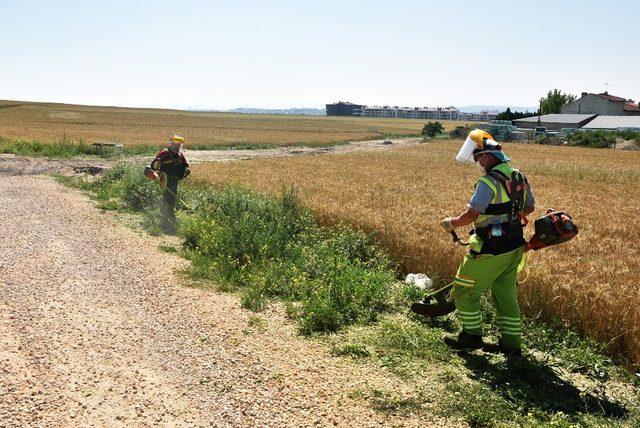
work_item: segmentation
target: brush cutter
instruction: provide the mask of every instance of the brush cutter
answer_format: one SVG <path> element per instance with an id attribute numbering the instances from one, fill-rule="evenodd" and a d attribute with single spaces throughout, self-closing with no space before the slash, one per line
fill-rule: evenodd
<path id="1" fill-rule="evenodd" d="M 143 172 L 145 176 L 152 181 L 156 181 L 158 184 L 158 186 L 172 194 L 180 203 L 190 211 L 194 211 L 195 209 L 194 207 L 187 203 L 170 189 L 167 188 L 166 181 L 166 173 L 160 173 L 148 166 L 146 166 Z"/>
<path id="2" fill-rule="evenodd" d="M 546 214 L 538 219 L 534 223 L 534 234 L 526 245 L 526 251 L 533 250 L 537 250 L 563 243 L 575 237 L 578 233 L 578 228 L 569 214 L 562 211 L 557 211 L 553 209 L 548 209 Z M 422 301 L 416 302 L 411 305 L 411 310 L 415 313 L 432 318 L 447 315 L 455 310 L 455 305 L 450 296 L 450 292 L 453 286 L 453 282 L 445 286 L 426 295 Z M 468 246 L 469 243 L 461 240 L 455 231 L 450 231 L 454 243 L 463 246 Z"/>

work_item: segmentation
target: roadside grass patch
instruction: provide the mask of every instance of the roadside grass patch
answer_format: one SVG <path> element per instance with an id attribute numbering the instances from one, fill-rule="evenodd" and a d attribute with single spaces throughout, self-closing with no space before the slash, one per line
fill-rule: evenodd
<path id="1" fill-rule="evenodd" d="M 284 189 L 279 198 L 258 194 L 242 187 L 232 186 L 219 189 L 203 189 L 191 195 L 197 199 L 197 205 L 189 215 L 184 217 L 179 229 L 188 258 L 193 261 L 192 276 L 203 276 L 221 283 L 233 284 L 242 290 L 241 301 L 243 306 L 254 311 L 262 311 L 271 298 L 300 302 L 296 312 L 301 333 L 333 332 L 345 325 L 374 321 L 380 313 L 388 309 L 388 299 L 395 276 L 389 260 L 374 244 L 372 237 L 345 227 L 321 228 L 308 210 L 301 205 L 294 189 Z"/>
<path id="2" fill-rule="evenodd" d="M 21 156 L 38 156 L 52 158 L 70 158 L 78 156 L 96 156 L 95 149 L 91 144 L 86 143 L 83 139 L 73 140 L 65 136 L 56 140 L 47 142 L 33 139 L 12 139 L 0 137 L 0 153 L 14 154 Z M 157 145 L 144 144 L 142 145 L 124 145 L 123 155 L 154 155 L 159 149 Z"/>
<path id="3" fill-rule="evenodd" d="M 349 343 L 339 345 L 334 345 L 330 353 L 334 356 L 349 356 L 355 358 L 363 358 L 371 356 L 370 352 L 366 345 Z"/>
<path id="4" fill-rule="evenodd" d="M 158 249 L 163 252 L 171 254 L 174 254 L 178 252 L 178 250 L 175 246 L 171 245 L 160 244 L 159 246 L 158 244 Z"/>
<path id="5" fill-rule="evenodd" d="M 57 180 L 66 185 L 88 192 L 93 199 L 98 202 L 97 207 L 106 210 L 116 210 L 142 214 L 142 226 L 151 234 L 157 236 L 162 234 L 160 227 L 160 208 L 162 192 L 155 182 L 150 181 L 143 175 L 139 166 L 128 164 L 117 164 L 99 176 L 86 178 L 82 177 L 71 177 L 60 175 L 53 175 Z"/>
<path id="6" fill-rule="evenodd" d="M 24 156 L 40 156 L 56 158 L 68 158 L 76 156 L 92 154 L 92 148 L 82 140 L 76 142 L 72 141 L 65 137 L 53 142 L 45 143 L 37 140 L 17 139 L 9 139 L 0 137 L 0 153 L 14 154 Z"/>
<path id="7" fill-rule="evenodd" d="M 247 328 L 243 329 L 243 333 L 246 335 L 250 335 L 254 333 L 260 333 L 260 334 L 265 332 L 267 328 L 267 323 L 265 319 L 257 315 L 253 315 L 248 318 L 247 323 Z"/>
<path id="8" fill-rule="evenodd" d="M 526 344 L 524 358 L 510 358 L 481 351 L 469 352 L 454 352 L 442 343 L 442 334 L 458 329 L 450 314 L 439 326 L 413 320 L 400 313 L 384 315 L 377 323 L 364 326 L 352 326 L 327 339 L 333 356 L 356 359 L 385 368 L 391 373 L 413 386 L 415 393 L 410 399 L 398 396 L 396 391 L 360 391 L 352 397 L 365 399 L 374 410 L 381 412 L 402 412 L 402 400 L 412 412 L 419 412 L 427 403 L 430 411 L 448 418 L 460 419 L 471 426 L 549 426 L 572 427 L 633 426 L 640 416 L 637 386 L 632 375 L 601 354 L 601 345 L 579 339 L 576 333 L 559 330 L 527 320 L 524 327 Z M 494 331 L 493 317 L 491 313 L 485 315 L 488 332 Z"/>
<path id="9" fill-rule="evenodd" d="M 421 397 L 405 397 L 379 390 L 373 389 L 367 397 L 373 408 L 379 412 L 392 413 L 410 413 L 415 412 L 421 409 L 424 403 L 428 401 Z"/>

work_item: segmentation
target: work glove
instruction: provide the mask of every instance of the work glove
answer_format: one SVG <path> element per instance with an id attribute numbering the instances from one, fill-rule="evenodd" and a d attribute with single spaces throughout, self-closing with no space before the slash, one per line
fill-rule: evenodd
<path id="1" fill-rule="evenodd" d="M 445 231 L 449 233 L 455 229 L 455 227 L 452 223 L 453 218 L 451 217 L 447 217 L 441 221 L 441 225 Z"/>

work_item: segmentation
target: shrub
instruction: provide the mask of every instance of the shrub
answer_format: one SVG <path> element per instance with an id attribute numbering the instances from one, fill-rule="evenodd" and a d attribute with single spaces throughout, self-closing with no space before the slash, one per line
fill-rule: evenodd
<path id="1" fill-rule="evenodd" d="M 617 132 L 603 131 L 599 130 L 597 131 L 587 131 L 577 132 L 570 135 L 568 140 L 571 145 L 598 148 L 610 148 L 614 146 Z"/>
<path id="2" fill-rule="evenodd" d="M 462 139 L 466 138 L 471 131 L 471 128 L 467 126 L 457 126 L 453 129 L 449 133 L 450 138 L 455 139 Z"/>
<path id="3" fill-rule="evenodd" d="M 83 140 L 77 142 L 73 142 L 64 136 L 60 140 L 48 143 L 35 140 L 13 139 L 0 138 L 0 153 L 10 153 L 23 156 L 34 155 L 50 157 L 65 158 L 80 155 L 87 155 L 92 153 L 91 146 L 87 145 Z"/>
<path id="4" fill-rule="evenodd" d="M 546 135 L 543 135 L 536 137 L 533 142 L 536 144 L 547 145 L 560 145 L 561 141 L 557 138 Z"/>
<path id="5" fill-rule="evenodd" d="M 444 128 L 442 124 L 438 121 L 432 122 L 430 121 L 422 127 L 421 135 L 431 138 L 436 136 L 444 131 Z"/>
<path id="6" fill-rule="evenodd" d="M 622 138 L 626 140 L 634 140 L 639 143 L 640 143 L 640 132 L 636 131 L 628 130 L 623 130 L 621 131 L 617 131 L 617 136 Z"/>
<path id="7" fill-rule="evenodd" d="M 42 156 L 54 158 L 68 158 L 76 156 L 95 155 L 93 146 L 84 142 L 82 139 L 74 141 L 64 136 L 57 141 L 46 141 L 19 139 L 10 139 L 0 137 L 0 153 L 9 153 L 24 156 Z M 158 150 L 156 146 L 152 145 L 135 145 L 131 146 L 125 146 L 124 150 L 127 155 L 149 155 L 154 153 Z"/>

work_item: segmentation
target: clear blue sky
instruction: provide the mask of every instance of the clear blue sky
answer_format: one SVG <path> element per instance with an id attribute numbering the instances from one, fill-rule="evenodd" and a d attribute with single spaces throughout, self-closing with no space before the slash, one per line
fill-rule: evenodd
<path id="1" fill-rule="evenodd" d="M 504 105 L 533 105 L 549 89 L 558 88 L 571 93 L 602 91 L 607 80 L 611 94 L 640 99 L 640 1 L 464 1 L 327 1 L 309 3 L 302 1 L 65 1 L 0 0 L 0 98 L 131 106 L 168 106 L 202 108 L 320 106 L 339 99 L 368 104 L 433 105 L 495 104 Z"/>

